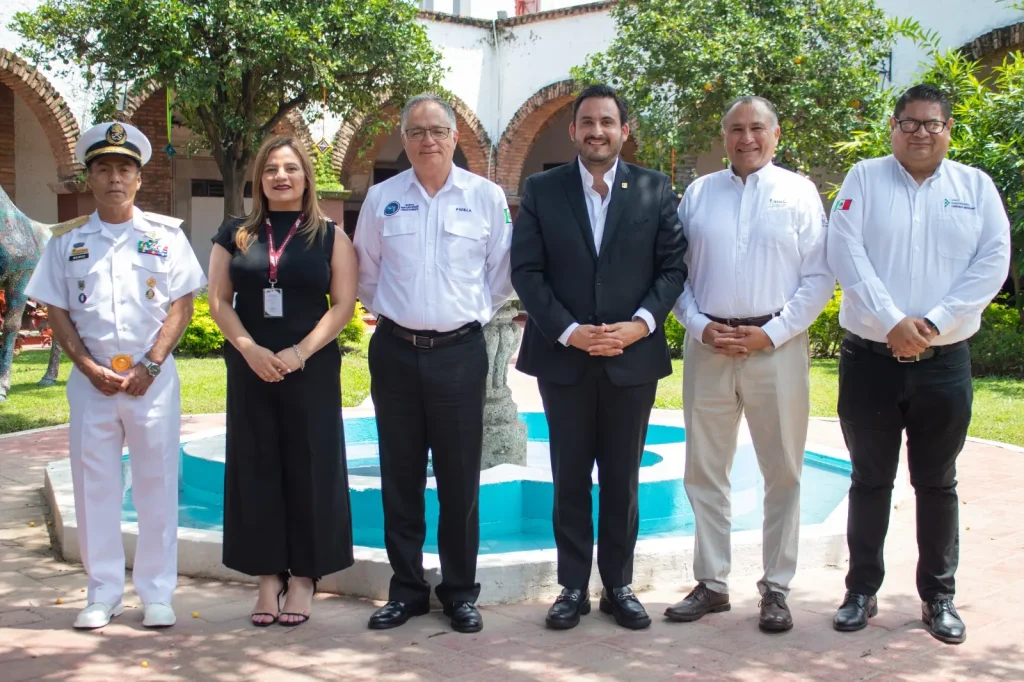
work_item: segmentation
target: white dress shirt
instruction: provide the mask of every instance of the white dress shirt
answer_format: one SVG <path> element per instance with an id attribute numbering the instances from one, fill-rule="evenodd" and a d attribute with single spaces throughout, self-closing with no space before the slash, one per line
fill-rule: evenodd
<path id="1" fill-rule="evenodd" d="M 876 342 L 885 342 L 888 333 L 905 317 L 928 318 L 940 332 L 931 345 L 947 345 L 969 338 L 979 329 L 982 312 L 998 292 L 1007 277 L 1010 258 L 1009 221 L 994 183 L 983 171 L 946 159 L 920 187 L 893 155 L 859 162 L 849 171 L 833 208 L 829 225 L 828 260 L 844 292 L 839 316 L 842 327 L 857 335 Z"/>
<path id="2" fill-rule="evenodd" d="M 826 219 L 821 200 L 813 181 L 771 164 L 748 176 L 745 183 L 730 168 L 701 177 L 688 187 L 677 211 L 688 243 L 686 258 L 689 267 L 687 283 L 672 312 L 688 332 L 703 343 L 703 331 L 711 321 L 706 315 L 722 318 L 747 318 L 782 312 L 762 327 L 776 348 L 807 329 L 821 312 L 834 291 L 835 281 L 826 262 Z"/>
<path id="3" fill-rule="evenodd" d="M 577 156 L 577 163 L 580 170 L 585 199 L 596 251 L 600 254 L 608 210 L 614 189 L 613 186 L 618 164 L 618 158 L 613 165 L 603 176 L 604 185 L 608 188 L 607 195 L 603 197 L 593 187 L 595 179 Z M 645 322 L 648 328 L 648 334 L 653 333 L 656 323 L 651 313 L 641 306 L 634 315 L 634 319 L 639 318 Z M 575 329 L 579 327 L 579 323 L 574 322 L 568 326 L 559 338 L 559 342 L 566 346 L 569 346 L 569 338 Z"/>
<path id="4" fill-rule="evenodd" d="M 360 212 L 354 240 L 359 262 L 359 299 L 372 314 L 383 315 L 399 325 L 413 330 L 452 331 L 474 321 L 485 325 L 497 310 L 513 293 L 510 277 L 511 218 L 503 190 L 496 183 L 454 166 L 443 188 L 431 198 L 410 169 L 370 188 Z"/>
<path id="5" fill-rule="evenodd" d="M 130 227 L 112 225 L 110 230 L 94 211 L 85 225 L 50 239 L 26 289 L 28 297 L 67 311 L 90 356 L 102 363 L 120 353 L 140 357 L 152 348 L 174 300 L 197 293 L 207 280 L 178 219 L 145 214 L 136 207 Z"/>

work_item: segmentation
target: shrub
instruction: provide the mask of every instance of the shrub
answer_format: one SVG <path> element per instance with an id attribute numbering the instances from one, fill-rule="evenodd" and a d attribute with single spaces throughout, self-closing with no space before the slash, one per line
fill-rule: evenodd
<path id="1" fill-rule="evenodd" d="M 670 353 L 673 358 L 681 358 L 683 355 L 685 335 L 685 329 L 671 312 L 666 319 L 665 324 L 665 336 L 669 347 Z"/>
<path id="2" fill-rule="evenodd" d="M 354 313 L 350 321 L 341 331 L 338 338 L 339 343 L 343 349 L 359 345 L 362 341 L 367 328 L 363 318 L 367 311 L 357 301 Z"/>
<path id="3" fill-rule="evenodd" d="M 812 323 L 808 330 L 810 350 L 812 357 L 827 358 L 833 358 L 837 356 L 844 333 L 839 323 L 839 313 L 842 296 L 841 288 L 837 285 L 831 299 L 817 319 Z"/>
<path id="4" fill-rule="evenodd" d="M 993 303 L 984 311 L 980 330 L 970 339 L 972 372 L 975 376 L 998 375 L 1024 378 L 1024 330 L 1017 312 L 1013 307 L 999 303 Z"/>
<path id="5" fill-rule="evenodd" d="M 219 328 L 210 314 L 209 307 L 208 294 L 205 292 L 194 299 L 194 314 L 178 346 L 177 353 L 198 357 L 202 357 L 221 353 L 225 340 Z"/>

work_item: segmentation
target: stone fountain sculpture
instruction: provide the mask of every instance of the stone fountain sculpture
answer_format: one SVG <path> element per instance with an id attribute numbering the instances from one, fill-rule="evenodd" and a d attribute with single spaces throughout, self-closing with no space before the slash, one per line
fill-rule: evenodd
<path id="1" fill-rule="evenodd" d="M 31 275 L 39 261 L 45 245 L 51 236 L 50 226 L 32 220 L 16 207 L 4 190 L 0 187 L 0 285 L 4 290 L 7 308 L 3 323 L 0 351 L 0 402 L 5 401 L 11 382 L 11 369 L 17 337 L 21 327 L 23 313 L 28 300 L 24 293 Z M 52 345 L 48 368 L 38 386 L 52 386 L 56 381 L 61 355 L 61 351 L 54 338 Z"/>
<path id="2" fill-rule="evenodd" d="M 527 453 L 527 427 L 518 417 L 518 411 L 507 383 L 508 365 L 517 348 L 522 331 L 514 318 L 518 312 L 512 302 L 508 302 L 496 312 L 492 319 L 483 329 L 487 348 L 489 367 L 486 400 L 484 408 L 484 421 L 482 470 L 504 463 L 508 463 L 525 466 Z"/>

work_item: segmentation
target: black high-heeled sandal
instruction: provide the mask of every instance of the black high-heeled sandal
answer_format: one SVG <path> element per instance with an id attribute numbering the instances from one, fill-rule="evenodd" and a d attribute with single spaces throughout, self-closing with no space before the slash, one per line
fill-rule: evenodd
<path id="1" fill-rule="evenodd" d="M 286 571 L 277 575 L 282 582 L 282 586 L 277 596 L 277 604 L 278 612 L 277 614 L 262 612 L 251 613 L 250 616 L 252 625 L 256 627 L 268 627 L 278 622 L 280 614 L 281 602 L 282 597 L 286 594 L 288 589 L 289 575 Z M 269 616 L 271 620 L 264 622 L 254 620 L 258 616 Z"/>
<path id="2" fill-rule="evenodd" d="M 308 622 L 311 616 L 305 614 L 290 612 L 284 612 L 279 615 L 282 616 L 288 615 L 286 616 L 296 617 L 302 620 L 288 621 L 283 621 L 278 618 L 278 624 L 285 627 L 294 627 Z M 311 597 L 311 607 L 312 605 L 312 601 L 316 594 L 319 578 L 312 579 L 313 589 Z"/>

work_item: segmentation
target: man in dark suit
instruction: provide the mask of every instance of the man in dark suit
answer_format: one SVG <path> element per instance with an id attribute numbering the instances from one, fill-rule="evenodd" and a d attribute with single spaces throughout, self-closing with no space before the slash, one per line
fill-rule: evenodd
<path id="1" fill-rule="evenodd" d="M 564 589 L 547 614 L 548 628 L 570 629 L 590 610 L 589 591 L 594 539 L 591 502 L 592 470 L 597 462 L 599 489 L 598 567 L 604 589 L 599 607 L 623 627 L 642 630 L 652 622 L 631 589 L 634 549 L 638 531 L 638 489 L 639 465 L 658 381 L 672 372 L 663 324 L 686 281 L 685 239 L 676 216 L 676 200 L 668 176 L 620 161 L 618 155 L 629 132 L 627 108 L 610 87 L 597 85 L 584 89 L 573 104 L 573 122 L 568 129 L 579 151 L 578 161 L 532 176 L 526 182 L 512 238 L 512 282 L 529 316 L 516 368 L 537 378 L 549 427 L 554 491 L 553 523 L 558 555 L 558 580 Z"/>

